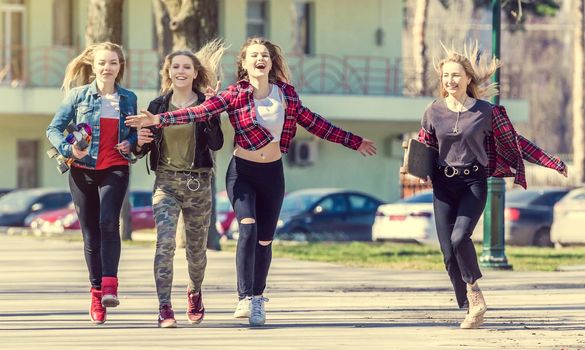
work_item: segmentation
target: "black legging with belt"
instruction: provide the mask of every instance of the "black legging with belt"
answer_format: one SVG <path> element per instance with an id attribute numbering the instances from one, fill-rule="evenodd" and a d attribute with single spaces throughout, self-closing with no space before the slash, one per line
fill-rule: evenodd
<path id="1" fill-rule="evenodd" d="M 447 169 L 446 174 L 443 167 L 437 167 L 433 175 L 433 202 L 437 233 L 443 255 L 446 268 L 453 285 L 459 307 L 464 308 L 467 300 L 466 291 L 466 283 L 472 284 L 482 276 L 479 266 L 476 252 L 471 237 L 475 227 L 485 207 L 487 196 L 487 178 L 486 171 L 481 165 L 475 170 L 472 166 L 468 176 L 462 172 L 451 177 L 446 176 L 453 174 L 453 169 Z"/>

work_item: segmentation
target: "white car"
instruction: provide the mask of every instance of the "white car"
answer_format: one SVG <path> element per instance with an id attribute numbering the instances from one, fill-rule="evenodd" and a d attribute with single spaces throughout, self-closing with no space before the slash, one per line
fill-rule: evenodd
<path id="1" fill-rule="evenodd" d="M 401 241 L 415 241 L 421 243 L 438 244 L 434 218 L 433 203 L 432 205 L 433 195 L 432 190 L 428 190 L 398 201 L 394 203 L 381 205 L 378 208 L 372 230 L 372 241 L 392 240 Z"/>
<path id="2" fill-rule="evenodd" d="M 557 247 L 562 247 L 563 245 L 578 244 L 585 244 L 585 232 L 582 227 L 585 227 L 585 186 L 571 191 L 558 202 L 554 205 L 553 222 L 550 235 L 552 243 Z"/>

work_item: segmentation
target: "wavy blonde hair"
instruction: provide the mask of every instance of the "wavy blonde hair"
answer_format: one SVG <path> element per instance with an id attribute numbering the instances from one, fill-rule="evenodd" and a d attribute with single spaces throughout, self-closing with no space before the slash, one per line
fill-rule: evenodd
<path id="1" fill-rule="evenodd" d="M 198 74 L 193 83 L 192 88 L 201 92 L 208 86 L 215 87 L 218 80 L 222 80 L 223 74 L 221 67 L 221 60 L 227 48 L 222 39 L 216 39 L 203 46 L 200 50 L 195 53 L 189 50 L 180 50 L 172 52 L 165 57 L 164 63 L 160 72 L 161 82 L 160 94 L 166 94 L 172 90 L 172 83 L 169 72 L 173 58 L 179 56 L 187 56 L 192 60 L 194 69 Z"/>
<path id="2" fill-rule="evenodd" d="M 442 69 L 444 64 L 450 62 L 459 63 L 465 71 L 467 76 L 471 78 L 471 81 L 467 87 L 467 94 L 476 99 L 488 99 L 499 94 L 498 84 L 488 82 L 492 76 L 501 65 L 500 60 L 480 50 L 477 41 L 475 43 L 465 44 L 463 48 L 463 53 L 456 52 L 452 44 L 451 48 L 447 48 L 442 42 L 441 45 L 446 53 L 446 57 L 440 60 L 434 59 L 433 61 L 435 70 L 439 75 L 439 95 L 446 98 L 448 94 L 442 83 Z"/>
<path id="3" fill-rule="evenodd" d="M 280 81 L 287 83 L 290 83 L 290 72 L 282 53 L 282 49 L 277 45 L 264 38 L 258 37 L 250 37 L 243 45 L 237 59 L 237 80 L 248 79 L 248 72 L 243 68 L 242 64 L 245 59 L 247 50 L 249 46 L 256 44 L 262 45 L 266 47 L 269 53 L 272 63 L 272 67 L 269 73 L 269 82 Z"/>
<path id="4" fill-rule="evenodd" d="M 125 55 L 121 46 L 111 42 L 103 42 L 88 46 L 83 52 L 76 57 L 67 65 L 62 86 L 66 93 L 72 88 L 74 87 L 88 84 L 95 79 L 95 76 L 92 69 L 94 59 L 96 51 L 106 50 L 111 51 L 116 53 L 118 57 L 120 65 L 120 70 L 114 82 L 118 83 L 123 79 L 126 63 Z"/>

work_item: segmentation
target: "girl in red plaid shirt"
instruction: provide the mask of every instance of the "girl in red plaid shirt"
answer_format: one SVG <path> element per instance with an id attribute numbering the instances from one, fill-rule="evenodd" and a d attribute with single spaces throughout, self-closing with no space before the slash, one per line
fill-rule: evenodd
<path id="1" fill-rule="evenodd" d="M 516 133 L 503 107 L 493 105 L 484 100 L 498 93 L 495 84 L 483 86 L 501 64 L 496 58 L 487 59 L 480 53 L 477 44 L 472 47 L 466 47 L 462 55 L 446 48 L 447 57 L 439 62 L 436 69 L 440 75 L 440 97 L 427 107 L 423 117 L 419 140 L 438 150 L 437 165 L 432 176 L 433 190 L 433 203 L 437 233 L 445 264 L 456 294 L 456 298 L 460 308 L 468 307 L 468 312 L 460 327 L 466 329 L 477 328 L 482 324 L 487 307 L 477 280 L 482 277 L 471 235 L 485 206 L 487 197 L 487 176 L 501 177 L 508 176 L 514 177 L 517 184 L 526 187 L 523 159 L 555 170 L 567 177 L 567 167 L 560 159 L 549 155 L 526 139 Z"/>
<path id="2" fill-rule="evenodd" d="M 264 303 L 268 300 L 263 296 L 272 255 L 271 246 L 285 191 L 282 154 L 287 153 L 298 123 L 312 134 L 329 141 L 341 144 L 366 156 L 376 154 L 376 149 L 373 142 L 336 127 L 324 118 L 303 106 L 293 86 L 289 84 L 289 72 L 280 47 L 263 38 L 249 38 L 243 46 L 238 57 L 238 81 L 222 92 L 197 106 L 156 115 L 146 112 L 142 115 L 127 118 L 127 125 L 137 127 L 154 125 L 158 127 L 206 121 L 224 111 L 228 113 L 230 121 L 235 131 L 235 150 L 226 177 L 226 187 L 239 224 L 239 235 L 236 256 L 237 280 L 239 301 L 234 314 L 235 318 L 249 318 L 249 325 L 261 325 L 265 323 Z"/>

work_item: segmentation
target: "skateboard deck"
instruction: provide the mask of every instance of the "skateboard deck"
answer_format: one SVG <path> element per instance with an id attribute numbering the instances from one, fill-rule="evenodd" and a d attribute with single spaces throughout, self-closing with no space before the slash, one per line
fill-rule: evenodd
<path id="1" fill-rule="evenodd" d="M 415 139 L 410 139 L 407 141 L 403 142 L 402 146 L 405 150 L 404 156 L 403 165 L 400 169 L 400 173 L 405 174 L 409 174 L 422 179 L 426 180 L 427 176 L 431 178 L 433 171 L 433 167 L 435 164 L 438 153 L 434 148 L 429 147 Z"/>

